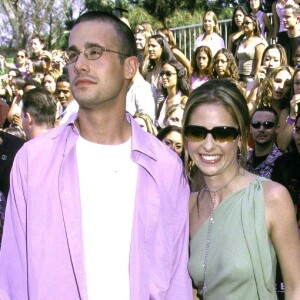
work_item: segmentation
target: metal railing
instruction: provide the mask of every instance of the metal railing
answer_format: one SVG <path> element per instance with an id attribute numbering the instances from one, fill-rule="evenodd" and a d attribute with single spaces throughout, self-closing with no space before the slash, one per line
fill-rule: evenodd
<path id="1" fill-rule="evenodd" d="M 179 49 L 183 52 L 188 59 L 191 60 L 193 53 L 194 49 L 194 45 L 197 38 L 202 32 L 202 23 L 191 25 L 186 26 L 170 28 L 172 31 L 176 40 L 177 45 Z M 227 49 L 227 40 L 230 33 L 231 19 L 227 19 L 218 21 L 219 29 L 220 29 L 220 33 L 225 42 L 225 46 Z M 273 25 L 272 14 L 267 14 L 271 21 Z"/>

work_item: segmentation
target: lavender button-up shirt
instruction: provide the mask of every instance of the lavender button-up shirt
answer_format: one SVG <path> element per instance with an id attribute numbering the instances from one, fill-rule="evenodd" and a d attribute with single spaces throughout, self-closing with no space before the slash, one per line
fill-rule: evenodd
<path id="1" fill-rule="evenodd" d="M 61 299 L 66 300 L 87 299 L 83 254 L 80 197 L 76 158 L 76 141 L 79 135 L 73 121 L 54 129 L 26 143 L 16 157 L 11 176 L 12 183 L 6 210 L 4 232 L 0 257 L 0 300 L 23 300 L 27 299 L 34 300 Z M 154 137 L 142 131 L 128 114 L 128 118 L 132 128 L 132 146 L 131 159 L 139 165 L 129 266 L 131 299 L 136 300 L 161 299 L 184 300 L 192 299 L 191 283 L 187 270 L 188 248 L 188 206 L 189 190 L 180 159 Z M 116 290 L 109 295 L 103 295 L 103 299 L 125 299 L 117 284 L 118 277 L 116 272 Z M 103 284 L 99 277 L 99 285 Z"/>

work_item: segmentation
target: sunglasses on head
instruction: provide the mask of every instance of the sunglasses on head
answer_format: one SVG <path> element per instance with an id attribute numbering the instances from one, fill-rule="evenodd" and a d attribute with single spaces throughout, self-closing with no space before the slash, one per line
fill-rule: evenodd
<path id="1" fill-rule="evenodd" d="M 253 123 L 252 121 L 251 126 L 256 129 L 262 128 L 261 127 L 262 125 L 264 129 L 270 129 L 274 127 L 275 125 L 275 123 L 270 121 L 261 122 L 257 121 L 254 122 Z"/>
<path id="2" fill-rule="evenodd" d="M 208 133 L 210 133 L 216 142 L 221 143 L 233 142 L 237 137 L 239 135 L 239 131 L 237 128 L 233 127 L 225 126 L 221 126 L 215 127 L 209 130 L 206 127 L 193 125 L 187 125 L 184 130 L 184 135 L 187 140 L 191 142 L 203 142 L 205 139 Z"/>
<path id="3" fill-rule="evenodd" d="M 178 73 L 173 73 L 170 71 L 162 71 L 161 73 L 160 71 L 160 75 L 162 78 L 165 74 L 167 78 L 168 77 L 169 77 L 173 75 L 176 75 Z"/>

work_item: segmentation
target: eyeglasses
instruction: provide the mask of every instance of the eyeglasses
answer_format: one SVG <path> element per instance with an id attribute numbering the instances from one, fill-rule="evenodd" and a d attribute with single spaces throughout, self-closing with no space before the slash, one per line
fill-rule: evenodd
<path id="1" fill-rule="evenodd" d="M 65 59 L 68 65 L 69 64 L 76 62 L 80 53 L 83 53 L 87 60 L 96 60 L 102 57 L 103 52 L 110 52 L 115 53 L 128 57 L 129 55 L 116 51 L 110 50 L 102 47 L 94 46 L 90 46 L 92 47 L 87 47 L 83 52 L 81 51 L 69 49 L 68 48 L 65 52 Z"/>
<path id="2" fill-rule="evenodd" d="M 209 132 L 213 137 L 215 141 L 215 142 L 222 143 L 232 142 L 236 139 L 239 134 L 239 130 L 238 129 L 234 127 L 222 126 L 215 127 L 210 130 L 205 127 L 201 126 L 191 125 L 187 125 L 184 130 L 184 135 L 187 140 L 191 142 L 203 142 L 207 136 Z"/>
<path id="3" fill-rule="evenodd" d="M 170 71 L 163 71 L 159 73 L 161 74 L 160 75 L 162 78 L 165 74 L 167 78 L 172 77 L 170 76 L 175 75 L 178 73 L 173 73 Z"/>
<path id="4" fill-rule="evenodd" d="M 241 24 L 246 25 L 248 25 L 254 22 L 251 21 L 245 21 Z"/>
<path id="5" fill-rule="evenodd" d="M 262 128 L 261 127 L 262 125 L 264 129 L 270 129 L 274 127 L 275 125 L 275 123 L 270 121 L 261 122 L 257 121 L 254 122 L 253 123 L 252 121 L 251 126 L 256 129 Z"/>

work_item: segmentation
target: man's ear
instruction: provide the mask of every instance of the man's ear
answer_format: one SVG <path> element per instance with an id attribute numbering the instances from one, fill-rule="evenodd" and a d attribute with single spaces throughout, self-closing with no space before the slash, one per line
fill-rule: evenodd
<path id="1" fill-rule="evenodd" d="M 124 62 L 124 67 L 125 65 L 124 72 L 125 72 L 124 74 L 125 78 L 131 80 L 135 75 L 139 66 L 139 63 L 137 57 L 133 56 L 126 58 Z"/>
<path id="2" fill-rule="evenodd" d="M 33 124 L 33 120 L 30 114 L 31 113 L 26 112 L 25 114 L 25 118 L 28 119 L 28 125 L 32 125 Z"/>

